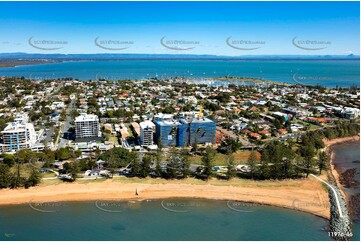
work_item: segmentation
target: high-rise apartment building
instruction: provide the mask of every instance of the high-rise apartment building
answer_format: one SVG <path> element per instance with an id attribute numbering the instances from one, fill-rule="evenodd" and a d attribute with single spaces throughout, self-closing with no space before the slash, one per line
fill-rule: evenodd
<path id="1" fill-rule="evenodd" d="M 100 130 L 99 119 L 97 115 L 87 114 L 83 114 L 75 118 L 75 127 L 76 139 L 88 138 L 93 137 L 100 137 L 101 135 Z"/>

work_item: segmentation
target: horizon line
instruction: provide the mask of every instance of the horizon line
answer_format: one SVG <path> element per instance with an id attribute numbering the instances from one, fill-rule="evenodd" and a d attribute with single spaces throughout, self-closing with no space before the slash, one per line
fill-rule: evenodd
<path id="1" fill-rule="evenodd" d="M 279 56 L 289 56 L 312 57 L 321 57 L 334 56 L 355 57 L 360 57 L 360 55 L 358 54 L 351 54 L 353 53 L 347 54 L 257 54 L 235 55 L 228 55 L 206 54 L 200 54 L 178 53 L 108 53 L 104 52 L 92 53 L 42 53 L 36 52 L 38 53 L 20 52 L 0 52 L 0 55 L 65 55 L 63 56 L 72 55 L 147 55 L 180 56 L 202 56 L 225 57 L 233 58 L 238 57 L 258 57 L 262 56 L 266 57 Z"/>

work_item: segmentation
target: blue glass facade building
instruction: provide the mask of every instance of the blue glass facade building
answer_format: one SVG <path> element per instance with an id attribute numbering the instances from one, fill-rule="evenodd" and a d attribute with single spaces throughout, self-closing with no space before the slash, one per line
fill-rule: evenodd
<path id="1" fill-rule="evenodd" d="M 155 138 L 158 145 L 161 141 L 161 145 L 165 147 L 174 145 L 179 147 L 192 145 L 196 142 L 200 144 L 209 143 L 215 143 L 216 129 L 216 123 L 208 118 L 200 119 L 189 119 L 181 118 L 177 120 L 155 120 L 156 129 Z"/>

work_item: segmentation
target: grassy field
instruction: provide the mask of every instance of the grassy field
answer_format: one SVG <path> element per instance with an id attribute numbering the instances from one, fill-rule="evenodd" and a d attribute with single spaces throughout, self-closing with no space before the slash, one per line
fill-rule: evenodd
<path id="1" fill-rule="evenodd" d="M 55 185 L 64 183 L 65 182 L 59 179 L 52 179 L 50 180 L 42 180 L 39 185 L 39 186 L 43 187 L 44 186 Z"/>
<path id="2" fill-rule="evenodd" d="M 227 186 L 257 187 L 263 188 L 287 186 L 293 187 L 297 187 L 304 179 L 299 179 L 291 180 L 291 179 L 280 181 L 275 180 L 257 181 L 246 179 L 235 178 L 230 180 L 222 180 L 214 178 L 207 181 L 199 180 L 201 179 L 190 178 L 178 180 L 176 179 L 168 180 L 160 178 L 136 178 L 118 177 L 114 177 L 111 182 L 118 182 L 124 184 L 136 183 L 145 184 L 183 184 L 204 185 Z M 74 182 L 78 184 L 83 184 L 97 182 L 103 182 L 107 179 L 100 179 L 96 180 L 78 180 Z"/>
<path id="3" fill-rule="evenodd" d="M 33 166 L 37 167 L 37 169 L 39 169 L 41 168 L 41 164 L 32 165 L 28 163 L 26 164 L 20 164 L 20 175 L 27 178 L 28 177 L 30 176 L 31 172 L 31 170 L 35 167 Z M 11 167 L 11 172 L 15 174 L 17 171 L 17 166 L 15 163 L 15 165 Z"/>
<path id="4" fill-rule="evenodd" d="M 118 137 L 111 135 L 109 135 L 109 141 L 114 142 L 115 145 L 119 145 L 118 141 Z"/>
<path id="5" fill-rule="evenodd" d="M 96 183 L 100 183 L 106 181 L 104 180 L 108 180 L 104 178 L 98 178 L 96 179 L 78 179 L 75 181 L 77 184 L 81 184 Z"/>
<path id="6" fill-rule="evenodd" d="M 234 153 L 234 160 L 236 165 L 242 164 L 246 164 L 248 158 L 251 153 L 251 151 L 236 151 L 238 152 Z M 215 160 L 214 165 L 225 166 L 227 166 L 228 163 L 227 162 L 228 158 L 227 155 L 219 153 L 217 153 L 215 157 Z M 202 156 L 197 155 L 195 156 L 190 157 L 190 160 L 192 164 L 200 164 L 202 163 L 201 158 L 202 160 Z"/>
<path id="7" fill-rule="evenodd" d="M 305 127 L 309 127 L 310 132 L 311 131 L 316 130 L 321 128 L 320 126 L 313 124 L 307 123 L 303 121 L 299 120 L 297 120 L 297 123 L 304 125 Z"/>
<path id="8" fill-rule="evenodd" d="M 129 138 L 134 137 L 135 137 L 133 132 L 130 126 L 130 123 L 124 123 L 125 127 L 126 127 L 129 134 Z"/>
<path id="9" fill-rule="evenodd" d="M 42 173 L 41 176 L 43 178 L 51 178 L 56 177 L 56 174 L 53 172 L 45 172 L 47 173 Z"/>
<path id="10" fill-rule="evenodd" d="M 192 178 L 183 179 L 179 180 L 175 179 L 170 180 L 159 178 L 140 178 L 114 177 L 110 181 L 125 184 L 137 183 L 142 184 L 180 184 L 203 185 L 228 186 L 256 187 L 263 188 L 279 187 L 283 186 L 296 187 L 305 179 L 299 179 L 291 180 L 291 179 L 280 181 L 276 180 L 256 181 L 248 179 L 235 178 L 230 180 L 222 180 L 214 178 L 209 179 L 208 181 Z M 79 179 L 72 183 L 77 184 L 82 184 L 101 183 L 107 181 L 107 179 L 101 179 L 81 180 Z M 58 179 L 52 179 L 50 180 L 42 180 L 39 186 L 46 186 L 67 183 Z"/>
<path id="11" fill-rule="evenodd" d="M 257 181 L 255 180 L 240 178 L 234 178 L 230 180 L 225 180 L 214 178 L 212 178 L 207 181 L 202 180 L 194 178 L 179 179 L 174 179 L 152 178 L 142 178 L 134 177 L 130 178 L 121 176 L 122 177 L 115 177 L 111 179 L 88 179 L 86 180 L 78 179 L 72 183 L 68 184 L 89 184 L 107 182 L 111 181 L 112 182 L 123 184 L 131 184 L 135 183 L 144 184 L 179 184 L 202 185 L 227 186 L 237 186 L 257 188 L 265 188 L 288 187 L 298 187 L 306 180 L 313 180 L 312 177 L 301 179 L 272 180 Z M 42 180 L 39 186 L 46 186 L 67 183 L 58 179 L 51 179 L 49 180 Z M 325 170 L 320 177 L 323 179 L 327 179 L 327 174 Z M 327 192 L 327 188 L 325 185 L 324 188 Z"/>

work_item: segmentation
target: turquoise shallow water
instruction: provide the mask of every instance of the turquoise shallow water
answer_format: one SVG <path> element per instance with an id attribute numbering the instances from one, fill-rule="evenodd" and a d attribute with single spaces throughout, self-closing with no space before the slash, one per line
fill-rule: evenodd
<path id="1" fill-rule="evenodd" d="M 133 203 L 121 202 L 106 202 L 58 203 L 44 205 L 32 204 L 33 208 L 51 212 L 42 212 L 32 209 L 29 205 L 13 206 L 4 206 L 0 208 L 0 240 L 7 240 L 331 240 L 327 232 L 321 230 L 328 224 L 327 220 L 308 214 L 291 210 L 257 205 L 236 204 L 224 201 L 202 200 L 187 200 L 179 199 L 177 200 L 155 201 L 146 201 Z"/>
<path id="2" fill-rule="evenodd" d="M 274 81 L 290 83 L 296 83 L 295 80 L 305 84 L 321 84 L 328 87 L 360 85 L 360 64 L 359 60 L 330 60 L 326 61 L 294 60 L 254 60 L 232 61 L 212 60 L 208 61 L 204 60 L 125 60 L 123 61 L 92 61 L 70 62 L 56 63 L 37 65 L 22 66 L 0 69 L 0 76 L 22 76 L 39 80 L 52 78 L 67 77 L 77 78 L 81 80 L 96 80 L 102 78 L 111 80 L 128 79 L 142 79 L 152 77 L 171 77 L 178 76 L 202 78 L 222 77 L 227 76 L 250 77 L 261 78 Z"/>

